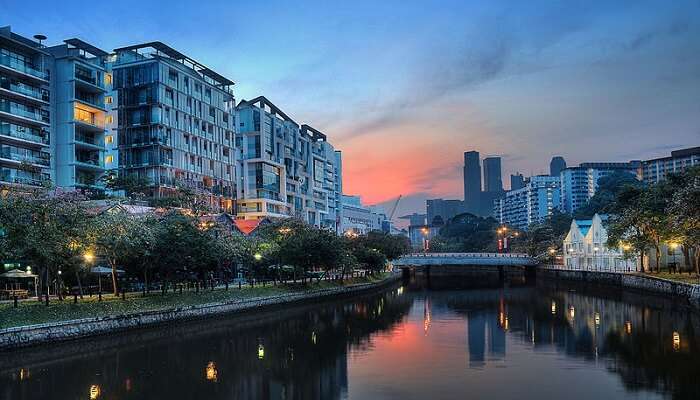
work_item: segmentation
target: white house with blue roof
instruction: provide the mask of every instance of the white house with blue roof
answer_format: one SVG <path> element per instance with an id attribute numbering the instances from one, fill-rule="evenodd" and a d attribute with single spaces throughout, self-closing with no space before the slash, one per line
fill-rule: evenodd
<path id="1" fill-rule="evenodd" d="M 608 248 L 607 243 L 608 236 L 604 223 L 608 216 L 595 214 L 592 219 L 573 219 L 570 230 L 563 242 L 564 262 L 565 267 L 573 269 L 587 269 L 613 271 L 629 271 L 635 269 L 635 260 L 624 259 L 623 250 L 615 248 Z"/>

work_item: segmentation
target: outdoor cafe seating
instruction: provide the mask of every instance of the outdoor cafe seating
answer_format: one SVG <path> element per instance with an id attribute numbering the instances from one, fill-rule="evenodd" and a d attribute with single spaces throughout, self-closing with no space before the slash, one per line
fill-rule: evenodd
<path id="1" fill-rule="evenodd" d="M 21 299 L 25 299 L 29 297 L 31 293 L 30 289 L 32 284 L 35 286 L 37 277 L 36 275 L 18 269 L 14 269 L 0 275 L 0 300 L 8 300 L 16 298 Z"/>

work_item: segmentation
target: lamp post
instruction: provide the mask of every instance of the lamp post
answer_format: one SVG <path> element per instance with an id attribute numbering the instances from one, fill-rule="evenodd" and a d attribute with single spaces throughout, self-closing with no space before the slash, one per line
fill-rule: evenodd
<path id="1" fill-rule="evenodd" d="M 550 258 L 550 262 L 552 267 L 554 266 L 554 262 L 556 250 L 554 248 L 550 248 L 549 250 Z"/>
<path id="2" fill-rule="evenodd" d="M 594 248 L 594 259 L 595 269 L 598 270 L 599 270 L 598 256 L 597 255 L 600 247 L 596 246 Z"/>
<path id="3" fill-rule="evenodd" d="M 668 244 L 671 249 L 673 254 L 672 253 L 673 259 L 673 265 L 674 271 L 677 271 L 678 270 L 676 264 L 676 248 L 678 247 L 678 243 L 672 242 Z"/>
<path id="4" fill-rule="evenodd" d="M 421 233 L 423 236 L 423 252 L 427 252 L 429 247 L 428 239 L 429 237 L 429 229 L 425 226 L 421 228 Z"/>

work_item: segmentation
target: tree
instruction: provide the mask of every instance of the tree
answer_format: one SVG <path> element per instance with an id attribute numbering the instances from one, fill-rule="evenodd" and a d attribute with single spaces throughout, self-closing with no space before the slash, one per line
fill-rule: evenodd
<path id="1" fill-rule="evenodd" d="M 444 251 L 465 252 L 495 251 L 497 242 L 496 231 L 499 225 L 497 221 L 492 218 L 482 218 L 468 213 L 464 213 L 456 216 L 449 220 L 446 225 L 440 229 L 438 237 L 432 240 L 430 246 L 430 252 Z"/>
<path id="2" fill-rule="evenodd" d="M 592 218 L 594 214 L 606 214 L 612 211 L 616 201 L 617 195 L 623 190 L 628 187 L 641 188 L 642 184 L 633 174 L 623 171 L 615 171 L 607 175 L 602 177 L 597 180 L 595 195 L 582 207 L 577 210 L 575 217 L 579 219 L 588 219 Z"/>
<path id="3" fill-rule="evenodd" d="M 91 219 L 81 204 L 85 198 L 81 194 L 72 192 L 66 193 L 48 190 L 36 190 L 28 192 L 20 192 L 12 191 L 0 198 L 0 224 L 3 234 L 3 239 L 0 243 L 3 247 L 2 252 L 5 256 L 30 263 L 38 273 L 41 290 L 46 289 L 46 303 L 49 303 L 48 288 L 52 276 L 58 276 L 58 272 L 76 267 L 76 260 L 85 242 Z"/>
<path id="4" fill-rule="evenodd" d="M 110 171 L 101 177 L 101 179 L 104 183 L 106 188 L 115 191 L 123 190 L 129 198 L 138 197 L 144 197 L 150 190 L 153 185 L 152 181 L 146 177 L 141 177 L 135 174 L 120 175 L 114 171 Z"/>
<path id="5" fill-rule="evenodd" d="M 397 259 L 403 255 L 409 253 L 411 248 L 409 239 L 407 237 L 400 235 L 394 235 L 377 231 L 370 231 L 366 236 L 362 236 L 358 238 L 359 241 L 364 242 L 365 247 L 371 248 L 375 249 L 384 255 L 388 261 L 391 261 Z"/>
<path id="6" fill-rule="evenodd" d="M 700 205 L 700 171 L 700 167 L 695 167 L 687 170 L 684 174 L 668 177 L 669 182 L 672 192 L 672 194 L 667 206 L 668 219 L 671 227 L 673 239 L 678 241 L 684 246 L 686 259 L 689 259 L 689 249 L 692 249 L 694 256 L 694 268 L 696 273 L 700 274 Z"/>
<path id="7" fill-rule="evenodd" d="M 136 260 L 140 257 L 146 256 L 145 252 L 150 250 L 151 233 L 149 226 L 142 224 L 140 219 L 125 212 L 117 209 L 107 211 L 97 216 L 94 220 L 92 236 L 96 250 L 107 262 L 112 270 L 112 278 L 113 292 L 115 296 L 120 292 L 117 283 L 117 267 L 125 265 Z"/>

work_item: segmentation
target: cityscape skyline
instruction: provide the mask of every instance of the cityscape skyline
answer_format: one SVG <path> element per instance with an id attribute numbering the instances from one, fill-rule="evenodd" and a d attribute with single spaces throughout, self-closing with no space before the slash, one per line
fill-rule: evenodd
<path id="1" fill-rule="evenodd" d="M 369 12 L 368 3 L 358 3 L 341 8 L 319 5 L 301 10 L 278 7 L 269 18 L 258 18 L 269 10 L 245 3 L 234 11 L 223 3 L 209 4 L 211 23 L 204 24 L 203 16 L 189 17 L 186 6 L 175 6 L 155 12 L 148 18 L 133 18 L 127 31 L 112 23 L 113 15 L 136 6 L 128 1 L 115 4 L 113 13 L 97 14 L 66 1 L 60 10 L 25 9 L 19 4 L 8 4 L 6 25 L 15 26 L 21 35 L 46 34 L 51 45 L 69 37 L 88 38 L 94 45 L 108 49 L 149 40 L 162 40 L 184 50 L 235 81 L 236 98 L 248 100 L 262 93 L 302 120 L 314 120 L 317 128 L 333 136 L 344 157 L 344 192 L 361 195 L 369 204 L 382 204 L 388 209 L 399 194 L 403 195 L 397 216 L 424 210 L 426 198 L 459 198 L 462 192 L 461 153 L 471 148 L 479 148 L 483 156 L 496 155 L 503 159 L 503 177 L 519 171 L 525 175 L 545 174 L 552 155 L 561 155 L 572 165 L 588 161 L 622 161 L 660 157 L 675 149 L 692 146 L 698 137 L 696 108 L 700 86 L 697 34 L 697 4 L 682 1 L 669 8 L 661 2 L 649 2 L 634 8 L 592 2 L 584 6 L 535 7 L 475 2 L 427 11 L 424 7 L 381 5 L 392 10 L 391 24 Z M 405 57 L 439 38 L 445 26 L 456 30 L 455 38 L 439 40 L 427 55 Z M 287 23 L 275 27 L 292 13 L 299 30 L 290 36 Z M 517 39 L 488 26 L 498 21 L 505 32 L 519 24 Z M 261 23 L 266 35 L 261 39 L 250 26 Z M 413 92 L 431 97 L 429 102 L 411 100 Z M 199 21 L 197 32 L 183 36 L 188 26 Z M 414 23 L 425 12 L 429 23 Z M 82 24 L 64 23 L 78 17 Z M 147 10 L 159 6 L 139 4 Z M 594 147 L 603 139 L 607 146 Z M 235 15 L 251 15 L 244 20 Z M 370 34 L 374 44 L 366 43 Z"/>

